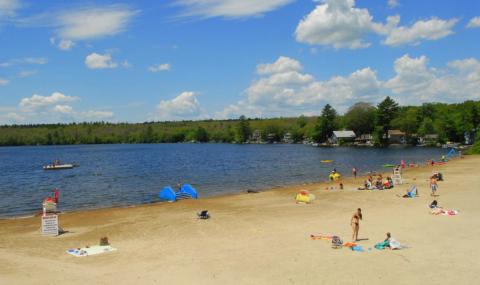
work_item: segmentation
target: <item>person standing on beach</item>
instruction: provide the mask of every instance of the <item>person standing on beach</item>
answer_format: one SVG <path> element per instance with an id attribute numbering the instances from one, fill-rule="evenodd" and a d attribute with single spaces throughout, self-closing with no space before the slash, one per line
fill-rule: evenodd
<path id="1" fill-rule="evenodd" d="M 356 212 L 353 215 L 351 219 L 351 224 L 353 232 L 352 237 L 352 241 L 354 242 L 358 241 L 359 224 L 360 220 L 362 220 L 363 217 L 362 216 L 361 208 L 358 208 Z"/>
<path id="2" fill-rule="evenodd" d="M 356 167 L 353 167 L 352 172 L 353 175 L 356 180 L 357 175 L 357 171 Z"/>

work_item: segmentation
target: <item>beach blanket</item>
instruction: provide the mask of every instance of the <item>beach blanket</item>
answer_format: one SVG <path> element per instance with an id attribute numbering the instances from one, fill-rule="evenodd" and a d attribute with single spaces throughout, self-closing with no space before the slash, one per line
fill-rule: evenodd
<path id="1" fill-rule="evenodd" d="M 362 252 L 366 252 L 365 251 L 362 246 L 357 245 L 355 246 L 350 247 L 352 251 Z"/>
<path id="2" fill-rule="evenodd" d="M 95 246 L 73 249 L 69 249 L 65 252 L 67 253 L 77 257 L 82 257 L 86 256 L 99 254 L 113 251 L 117 250 L 117 249 L 110 246 L 103 246 L 95 245 Z"/>

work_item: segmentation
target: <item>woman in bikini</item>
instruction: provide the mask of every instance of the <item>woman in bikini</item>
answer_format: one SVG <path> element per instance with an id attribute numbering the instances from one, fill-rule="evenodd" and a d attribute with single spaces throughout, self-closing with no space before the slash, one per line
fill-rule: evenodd
<path id="1" fill-rule="evenodd" d="M 351 224 L 353 232 L 352 236 L 352 240 L 355 242 L 358 241 L 359 223 L 360 220 L 362 220 L 362 213 L 360 208 L 358 208 L 356 212 L 353 215 L 351 219 Z"/>

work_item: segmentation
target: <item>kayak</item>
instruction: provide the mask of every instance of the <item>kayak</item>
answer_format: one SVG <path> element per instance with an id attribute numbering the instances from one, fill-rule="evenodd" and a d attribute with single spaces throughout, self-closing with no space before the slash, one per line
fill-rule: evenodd
<path id="1" fill-rule="evenodd" d="M 321 163 L 331 163 L 334 161 L 332 160 L 321 160 Z"/>
<path id="2" fill-rule="evenodd" d="M 392 168 L 396 166 L 393 164 L 384 164 L 383 167 L 388 168 Z"/>
<path id="3" fill-rule="evenodd" d="M 71 169 L 78 165 L 70 164 L 60 164 L 58 165 L 47 165 L 43 166 L 43 169 L 46 170 L 54 170 Z"/>

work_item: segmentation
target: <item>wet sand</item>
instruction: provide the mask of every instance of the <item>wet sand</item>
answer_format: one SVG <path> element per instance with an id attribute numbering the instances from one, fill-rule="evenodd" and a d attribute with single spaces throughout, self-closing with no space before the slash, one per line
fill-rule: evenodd
<path id="1" fill-rule="evenodd" d="M 364 180 L 344 179 L 344 190 L 325 190 L 326 187 L 339 185 L 325 183 L 293 186 L 254 194 L 241 194 L 135 207 L 106 209 L 62 214 L 59 218 L 61 227 L 68 232 L 57 237 L 43 237 L 40 233 L 40 217 L 0 221 L 0 284 L 406 284 L 476 284 L 480 270 L 480 249 L 477 244 L 480 236 L 480 175 L 480 156 L 470 156 L 464 159 L 451 161 L 447 165 L 409 169 L 404 174 L 405 183 L 387 191 L 354 191 Z M 362 207 L 364 218 L 360 225 L 359 242 L 368 252 L 354 252 L 347 248 L 333 250 L 328 241 L 310 239 L 310 234 L 327 233 L 339 235 L 346 241 L 351 239 L 350 218 L 357 207 Z M 439 182 L 438 199 L 440 206 L 461 210 L 458 216 L 430 216 L 427 204 L 432 201 L 427 177 L 434 171 L 441 171 L 446 181 Z M 99 255 L 77 258 L 65 253 L 66 249 L 97 244 L 102 236 L 107 236 L 117 251 Z M 396 251 L 371 249 L 374 244 L 383 240 L 387 231 L 409 248 Z M 309 189 L 318 198 L 311 204 L 296 204 L 293 197 L 301 189 Z M 398 198 L 395 194 L 403 194 L 415 182 L 421 195 L 413 199 Z M 198 220 L 195 213 L 207 208 L 213 217 L 208 220 Z"/>

